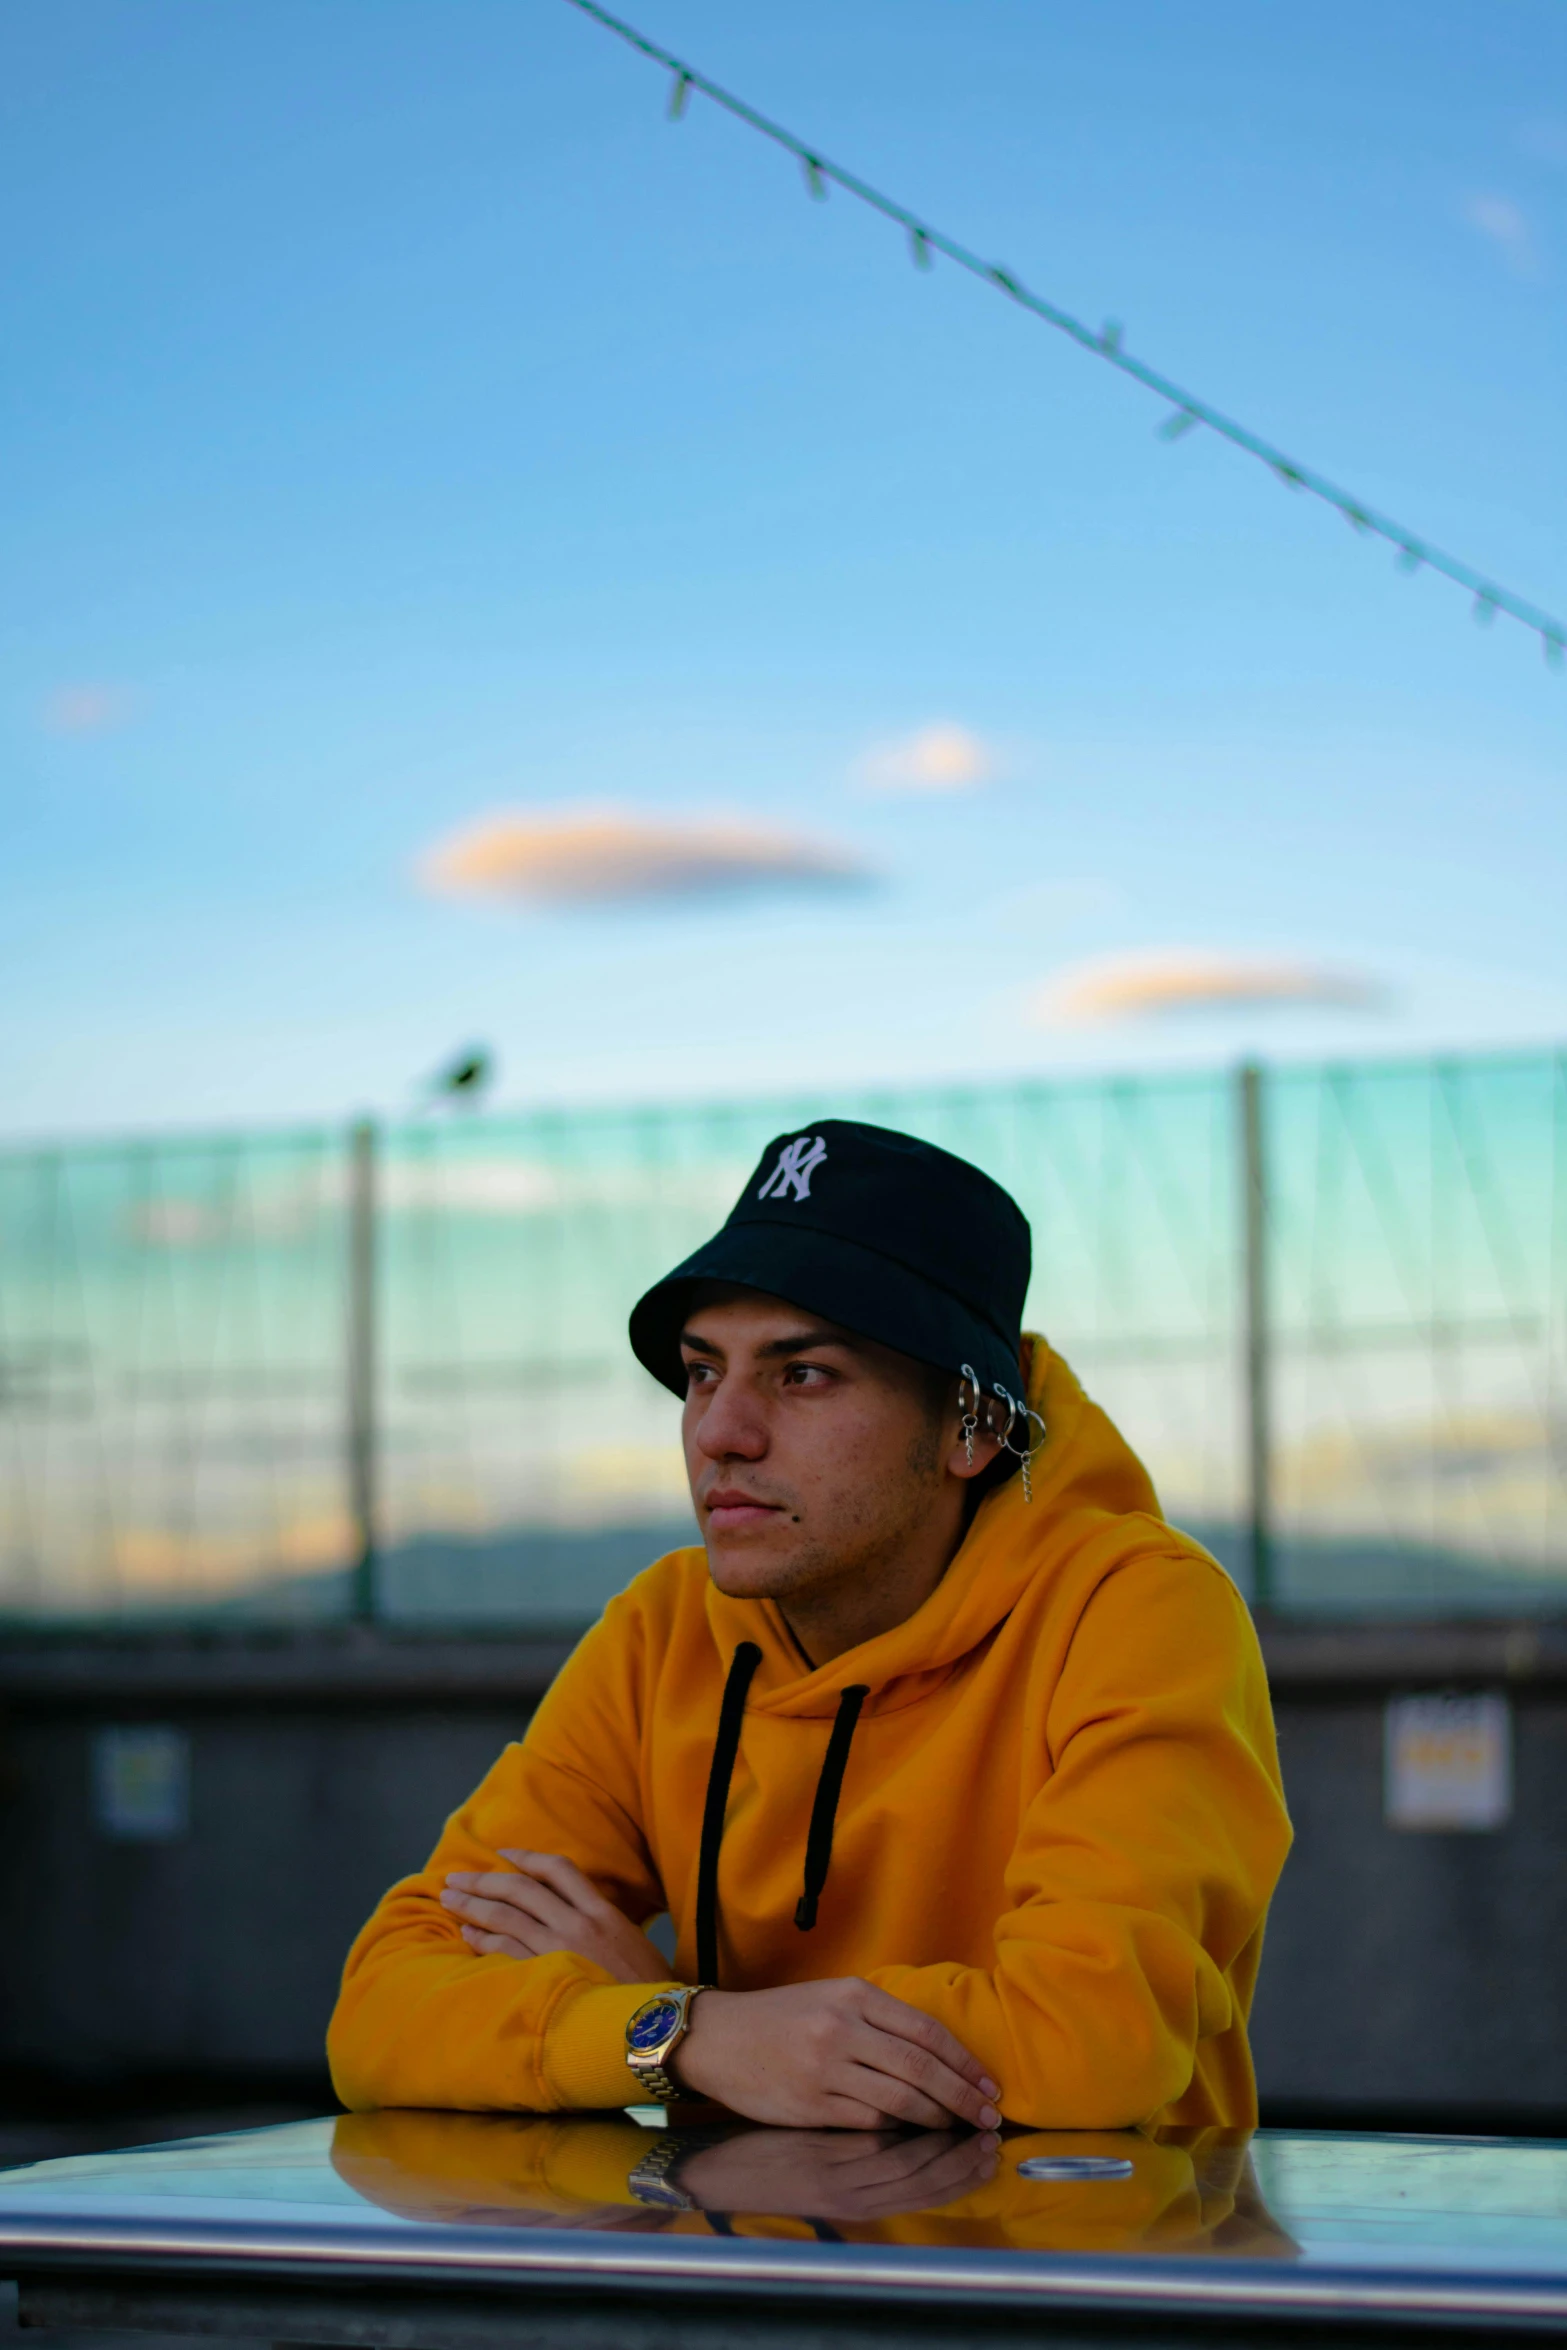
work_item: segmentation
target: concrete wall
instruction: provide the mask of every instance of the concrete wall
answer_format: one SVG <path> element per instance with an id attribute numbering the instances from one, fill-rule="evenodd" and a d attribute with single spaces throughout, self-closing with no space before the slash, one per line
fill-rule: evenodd
<path id="1" fill-rule="evenodd" d="M 322 2034 L 349 1942 L 386 1885 L 425 1857 L 447 1811 L 470 1790 L 520 1722 L 488 1711 L 465 1721 L 429 1714 L 356 1718 L 302 1712 L 282 1719 L 193 1719 L 190 1834 L 169 1842 L 105 1841 L 91 1819 L 87 1731 L 75 1721 L 37 1721 L 14 1727 L 8 1740 L 13 1778 L 0 1907 L 25 1923 L 0 1958 L 0 2059 L 32 2065 L 145 2071 L 305 2069 L 323 2063 Z"/>
<path id="2" fill-rule="evenodd" d="M 1262 2093 L 1276 2104 L 1471 2112 L 1567 2115 L 1567 1690 L 1513 1692 L 1514 1807 L 1510 1823 L 1494 1833 L 1395 1831 L 1382 1818 L 1382 1693 L 1371 1689 L 1322 1700 L 1279 1693 L 1281 1750 L 1297 1840 L 1271 1915 L 1254 2017 L 1254 2044 Z"/>
<path id="3" fill-rule="evenodd" d="M 547 1643 L 405 1644 L 364 1639 L 287 1648 L 92 1647 L 19 1650 L 0 1660 L 0 1910 L 12 1924 L 0 1941 L 0 2063 L 81 2072 L 298 2072 L 316 2065 L 344 1951 L 380 1891 L 426 1853 L 443 1819 L 520 1729 L 564 1651 Z M 1254 2025 L 1264 2098 L 1299 2111 L 1567 2115 L 1567 1639 L 1517 1631 L 1290 1632 L 1267 1635 L 1297 1845 L 1273 1913 Z M 1389 1689 L 1448 1685 L 1510 1687 L 1514 1705 L 1516 1798 L 1511 1822 L 1495 1833 L 1406 1833 L 1387 1829 L 1382 1818 L 1382 1710 Z M 189 1831 L 166 1841 L 112 1841 L 95 1825 L 90 1758 L 96 1729 L 141 1720 L 181 1726 L 192 1741 Z"/>

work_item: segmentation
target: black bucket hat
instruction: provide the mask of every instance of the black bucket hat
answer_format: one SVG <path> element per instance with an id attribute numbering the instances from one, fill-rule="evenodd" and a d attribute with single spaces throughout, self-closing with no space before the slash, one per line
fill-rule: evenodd
<path id="1" fill-rule="evenodd" d="M 679 1341 L 696 1284 L 715 1282 L 770 1294 L 957 1377 L 967 1362 L 987 1391 L 1020 1386 L 1021 1317 L 1031 1269 L 1031 1229 L 1017 1205 L 999 1185 L 968 1162 L 915 1137 L 863 1123 L 829 1118 L 771 1141 L 720 1231 L 641 1298 L 630 1316 L 630 1344 L 645 1368 L 678 1395 L 687 1388 Z"/>

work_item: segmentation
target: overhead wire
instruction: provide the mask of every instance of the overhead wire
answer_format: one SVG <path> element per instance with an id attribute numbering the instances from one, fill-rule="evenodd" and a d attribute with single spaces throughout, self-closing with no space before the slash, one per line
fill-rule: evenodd
<path id="1" fill-rule="evenodd" d="M 1168 402 L 1170 412 L 1158 429 L 1161 438 L 1173 441 L 1202 426 L 1261 462 L 1285 485 L 1332 506 L 1360 534 L 1379 537 L 1393 548 L 1401 568 L 1412 573 L 1426 567 L 1465 590 L 1473 599 L 1474 618 L 1488 624 L 1500 612 L 1536 634 L 1549 667 L 1560 669 L 1567 644 L 1567 626 L 1328 479 L 1126 351 L 1121 325 L 1111 320 L 1098 330 L 1028 288 L 1014 271 L 989 261 L 821 152 L 593 0 L 568 0 L 571 5 L 672 75 L 668 115 L 680 120 L 694 90 L 798 160 L 810 195 L 823 200 L 833 185 L 904 229 L 915 266 L 929 270 L 937 253 L 1070 338 L 1083 349 Z"/>

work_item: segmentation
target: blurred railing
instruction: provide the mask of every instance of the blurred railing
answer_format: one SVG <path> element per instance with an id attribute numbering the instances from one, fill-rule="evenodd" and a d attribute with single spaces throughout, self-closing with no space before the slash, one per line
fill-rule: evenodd
<path id="1" fill-rule="evenodd" d="M 724 1107 L 460 1117 L 333 1133 L 93 1146 L 0 1156 L 0 1611 L 13 1626 L 306 1623 L 372 1614 L 395 1623 L 555 1626 L 582 1621 L 658 1550 L 689 1536 L 673 1401 L 634 1364 L 623 1333 L 633 1298 L 719 1222 L 768 1137 L 824 1113 L 820 1099 Z M 1152 1467 L 1168 1514 L 1210 1543 L 1247 1588 L 1279 1609 L 1340 1613 L 1537 1614 L 1567 1607 L 1567 1062 L 1536 1056 L 858 1095 L 830 1108 L 918 1132 L 982 1164 L 1019 1197 L 1036 1235 L 1030 1319 L 1065 1354 Z"/>

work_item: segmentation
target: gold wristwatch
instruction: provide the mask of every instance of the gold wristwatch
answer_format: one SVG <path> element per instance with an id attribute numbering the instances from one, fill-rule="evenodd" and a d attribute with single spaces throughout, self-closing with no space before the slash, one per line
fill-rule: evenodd
<path id="1" fill-rule="evenodd" d="M 653 2101 L 666 2104 L 686 2094 L 666 2070 L 668 2061 L 688 2030 L 692 2003 L 706 1985 L 681 1987 L 656 1993 L 635 2010 L 625 2026 L 626 2060 L 644 2094 Z"/>

